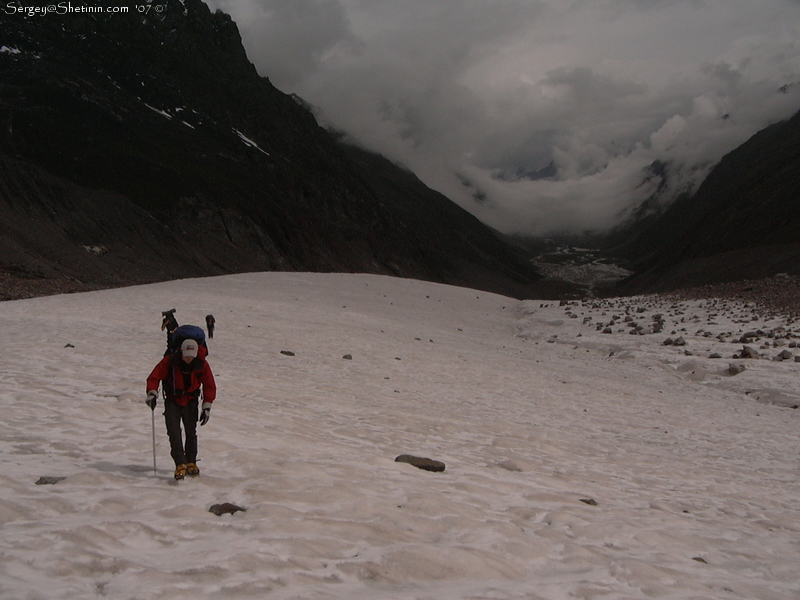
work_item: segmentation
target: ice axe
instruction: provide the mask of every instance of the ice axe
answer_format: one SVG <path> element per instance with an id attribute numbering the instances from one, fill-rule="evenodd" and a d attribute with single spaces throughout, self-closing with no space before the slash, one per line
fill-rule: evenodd
<path id="1" fill-rule="evenodd" d="M 151 411 L 152 433 L 153 455 L 153 464 L 154 474 L 157 474 L 156 459 L 156 442 L 155 425 L 155 421 L 154 410 Z"/>
<path id="2" fill-rule="evenodd" d="M 153 463 L 154 473 L 157 473 L 156 460 L 156 448 L 155 425 L 155 409 L 157 402 L 158 391 L 152 390 L 148 392 L 147 399 L 145 403 L 151 410 L 152 433 L 153 453 Z"/>

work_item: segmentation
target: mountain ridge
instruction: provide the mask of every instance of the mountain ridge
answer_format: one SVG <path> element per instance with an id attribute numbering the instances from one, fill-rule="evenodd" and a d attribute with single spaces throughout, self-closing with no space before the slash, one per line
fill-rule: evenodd
<path id="1" fill-rule="evenodd" d="M 721 159 L 694 193 L 681 195 L 659 216 L 636 225 L 624 233 L 617 232 L 613 239 L 627 238 L 610 251 L 630 261 L 630 268 L 637 272 L 614 289 L 613 293 L 630 294 L 665 291 L 695 286 L 772 276 L 781 273 L 800 275 L 800 111 L 792 117 L 763 129 Z"/>
<path id="2" fill-rule="evenodd" d="M 261 270 L 371 272 L 479 288 L 521 298 L 555 294 L 519 250 L 455 204 L 397 166 L 346 145 L 319 126 L 312 114 L 296 99 L 278 90 L 248 61 L 236 26 L 227 14 L 211 11 L 199 0 L 165 0 L 161 14 L 88 14 L 6 19 L 1 24 L 7 52 L 0 53 L 0 69 L 7 75 L 0 84 L 0 158 L 7 185 L 0 187 L 0 215 L 4 220 L 0 274 L 7 279 L 27 278 L 32 287 L 59 279 L 78 289 L 166 279 Z M 112 205 L 119 213 L 96 228 L 78 221 L 107 212 Z M 61 248 L 59 257 L 45 249 Z M 40 233 L 29 224 L 41 221 Z"/>

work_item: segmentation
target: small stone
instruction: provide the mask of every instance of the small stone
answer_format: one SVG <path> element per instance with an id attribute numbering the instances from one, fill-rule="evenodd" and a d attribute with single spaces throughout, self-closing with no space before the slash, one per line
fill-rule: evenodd
<path id="1" fill-rule="evenodd" d="M 522 472 L 522 470 L 519 466 L 515 461 L 509 459 L 501 462 L 498 466 L 506 470 L 513 472 Z"/>
<path id="2" fill-rule="evenodd" d="M 35 481 L 36 485 L 50 485 L 57 484 L 67 478 L 64 477 L 41 476 L 36 482 Z"/>
<path id="3" fill-rule="evenodd" d="M 594 499 L 588 498 L 583 498 L 579 500 L 588 505 L 593 506 L 597 506 L 598 504 Z"/>
<path id="4" fill-rule="evenodd" d="M 291 351 L 283 350 L 279 352 L 283 355 L 290 356 L 295 356 L 295 353 Z"/>
<path id="5" fill-rule="evenodd" d="M 345 360 L 352 360 L 353 358 L 351 354 L 345 354 L 342 358 Z"/>
<path id="6" fill-rule="evenodd" d="M 223 514 L 233 514 L 239 511 L 246 512 L 246 509 L 231 503 L 225 503 L 212 505 L 208 511 L 220 517 Z"/>
<path id="7" fill-rule="evenodd" d="M 760 358 L 760 354 L 756 350 L 749 346 L 744 346 L 740 353 L 740 356 L 745 359 L 755 359 Z"/>
<path id="8" fill-rule="evenodd" d="M 740 364 L 736 364 L 730 363 L 727 371 L 730 376 L 734 376 L 739 374 L 745 371 L 745 366 Z"/>

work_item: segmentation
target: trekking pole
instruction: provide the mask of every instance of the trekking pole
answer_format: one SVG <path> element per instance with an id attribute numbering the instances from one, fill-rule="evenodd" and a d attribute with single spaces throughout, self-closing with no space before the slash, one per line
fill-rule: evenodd
<path id="1" fill-rule="evenodd" d="M 155 410 L 151 411 L 152 421 L 152 430 L 153 452 L 153 462 L 154 474 L 157 474 L 156 459 L 156 449 L 155 426 L 155 422 L 154 411 Z"/>

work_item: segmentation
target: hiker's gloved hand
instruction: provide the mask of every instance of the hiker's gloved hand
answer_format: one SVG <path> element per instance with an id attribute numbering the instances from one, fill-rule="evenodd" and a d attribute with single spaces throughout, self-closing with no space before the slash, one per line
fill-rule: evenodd
<path id="1" fill-rule="evenodd" d="M 152 390 L 148 392 L 146 402 L 147 406 L 151 408 L 151 410 L 155 410 L 158 395 L 158 391 Z"/>
<path id="2" fill-rule="evenodd" d="M 209 421 L 210 417 L 211 403 L 205 401 L 202 406 L 202 411 L 199 420 L 200 425 L 203 426 Z"/>

